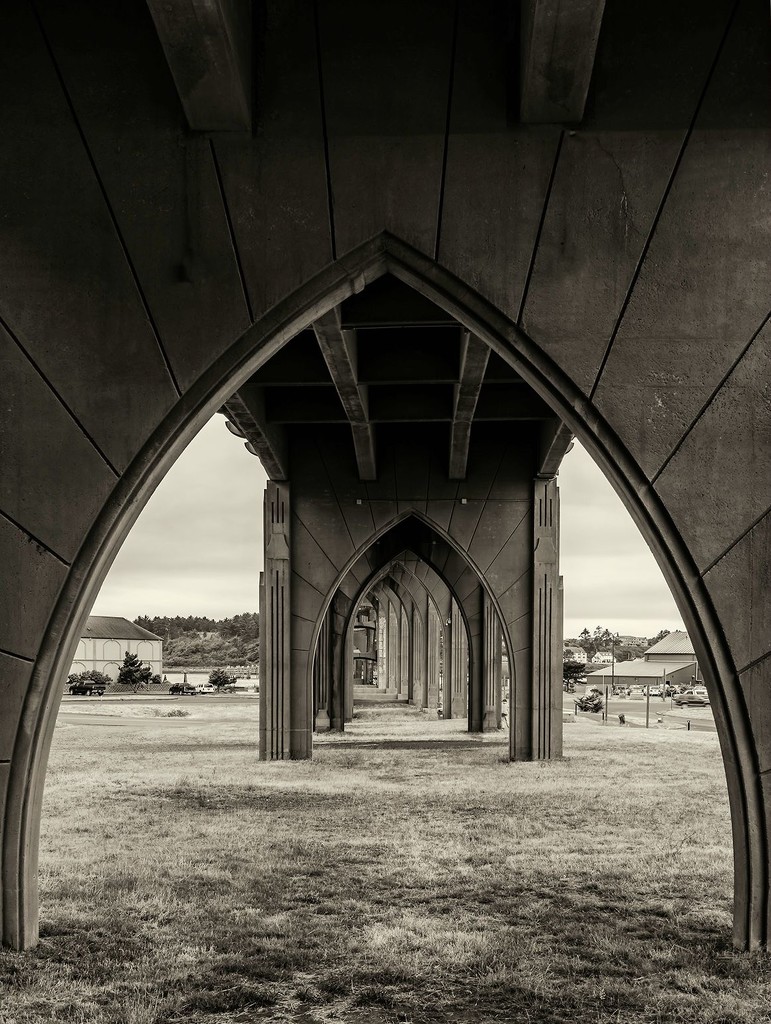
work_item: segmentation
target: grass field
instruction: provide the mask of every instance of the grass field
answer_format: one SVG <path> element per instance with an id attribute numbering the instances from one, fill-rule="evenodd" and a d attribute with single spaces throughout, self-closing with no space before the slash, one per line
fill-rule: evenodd
<path id="1" fill-rule="evenodd" d="M 218 705 L 215 698 L 186 704 L 189 717 L 161 718 L 146 707 L 121 708 L 113 726 L 68 717 L 57 729 L 45 803 L 41 859 L 41 943 L 30 953 L 0 952 L 1 1024 L 53 1021 L 141 1024 L 242 1021 L 358 1022 L 699 1022 L 748 1024 L 771 1020 L 771 976 L 766 955 L 737 955 L 730 948 L 732 878 L 729 813 L 719 749 L 715 735 L 566 725 L 566 759 L 544 764 L 508 764 L 500 735 L 472 739 L 460 723 L 431 720 L 412 709 L 377 707 L 361 712 L 345 737 L 321 737 L 312 763 L 259 763 L 255 755 L 257 701 Z"/>

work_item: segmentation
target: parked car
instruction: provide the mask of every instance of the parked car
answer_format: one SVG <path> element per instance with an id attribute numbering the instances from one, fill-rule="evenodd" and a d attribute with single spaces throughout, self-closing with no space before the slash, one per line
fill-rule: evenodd
<path id="1" fill-rule="evenodd" d="M 198 684 L 197 691 L 200 694 L 210 694 L 216 692 L 216 688 L 210 683 Z"/>
<path id="2" fill-rule="evenodd" d="M 176 695 L 192 696 L 197 695 L 198 691 L 194 685 L 185 683 L 174 683 L 169 688 L 169 694 Z"/>
<path id="3" fill-rule="evenodd" d="M 664 694 L 663 689 L 659 686 L 652 686 L 649 691 L 651 697 L 658 697 L 663 698 Z"/>
<path id="4" fill-rule="evenodd" d="M 709 706 L 709 699 L 706 692 L 701 693 L 694 690 L 687 690 L 683 693 L 674 695 L 672 699 L 674 704 L 678 706 Z"/>
<path id="5" fill-rule="evenodd" d="M 74 695 L 103 696 L 105 689 L 104 684 L 94 683 L 83 681 L 69 686 L 69 694 Z"/>

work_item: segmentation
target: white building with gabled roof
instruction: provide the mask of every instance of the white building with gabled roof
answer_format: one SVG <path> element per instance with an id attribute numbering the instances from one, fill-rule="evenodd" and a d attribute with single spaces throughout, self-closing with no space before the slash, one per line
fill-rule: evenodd
<path id="1" fill-rule="evenodd" d="M 126 653 L 135 654 L 143 664 L 149 665 L 154 675 L 162 675 L 162 639 L 149 631 L 122 617 L 102 616 L 90 616 L 78 645 L 70 673 L 78 674 L 90 670 L 96 670 L 110 677 L 113 684 L 117 683 L 118 675 Z"/>

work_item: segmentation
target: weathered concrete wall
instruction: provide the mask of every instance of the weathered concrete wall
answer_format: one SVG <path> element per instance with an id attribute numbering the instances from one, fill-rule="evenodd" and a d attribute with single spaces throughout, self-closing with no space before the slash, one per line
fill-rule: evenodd
<path id="1" fill-rule="evenodd" d="M 25 945 L 36 938 L 35 831 L 56 701 L 50 686 L 68 666 L 90 601 L 131 521 L 184 441 L 268 350 L 319 312 L 384 267 L 374 257 L 363 270 L 350 248 L 386 229 L 411 243 L 391 264 L 497 346 L 580 435 L 615 484 L 654 550 L 678 600 L 712 693 L 732 798 L 737 856 L 736 942 L 766 943 L 770 929 L 767 770 L 771 765 L 771 613 L 766 582 L 771 576 L 771 408 L 768 401 L 770 260 L 769 198 L 768 17 L 762 0 L 655 3 L 608 1 L 585 121 L 575 132 L 510 126 L 505 103 L 505 36 L 484 4 L 461 0 L 454 62 L 446 16 L 411 2 L 382 20 L 409 32 L 392 51 L 405 66 L 392 101 L 370 49 L 341 69 L 339 25 L 355 50 L 358 21 L 348 6 L 325 3 L 317 40 L 311 4 L 267 2 L 255 135 L 209 140 L 189 133 L 145 4 L 38 0 L 39 23 L 28 4 L 13 0 L 3 10 L 0 124 L 0 377 L 2 381 L 0 494 L 0 775 L 8 784 L 3 838 L 4 938 Z"/>

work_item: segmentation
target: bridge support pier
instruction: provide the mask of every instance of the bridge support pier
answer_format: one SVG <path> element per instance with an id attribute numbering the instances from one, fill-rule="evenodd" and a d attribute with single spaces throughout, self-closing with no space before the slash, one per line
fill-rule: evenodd
<path id="1" fill-rule="evenodd" d="M 264 499 L 264 571 L 260 588 L 260 612 L 261 634 L 260 659 L 260 758 L 267 760 L 280 760 L 291 758 L 291 667 L 290 542 L 289 488 L 287 484 L 268 481 Z"/>

